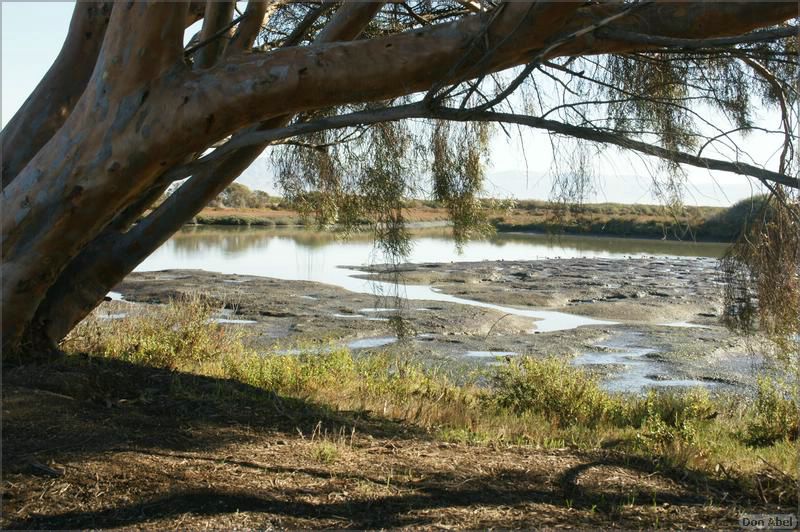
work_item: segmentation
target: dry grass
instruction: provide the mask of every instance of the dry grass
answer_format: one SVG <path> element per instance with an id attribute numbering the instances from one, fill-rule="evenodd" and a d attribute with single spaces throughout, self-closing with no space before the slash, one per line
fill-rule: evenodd
<path id="1" fill-rule="evenodd" d="M 447 443 L 375 413 L 331 411 L 230 382 L 107 360 L 74 359 L 45 368 L 25 367 L 7 373 L 4 384 L 3 528 L 63 529 L 124 527 L 158 530 L 208 528 L 484 528 L 488 527 L 687 528 L 699 525 L 725 530 L 735 525 L 739 512 L 775 509 L 750 499 L 731 481 L 687 471 L 664 470 L 657 462 L 607 450 L 540 449 L 497 442 L 485 445 Z M 125 384 L 147 382 L 145 391 Z"/>

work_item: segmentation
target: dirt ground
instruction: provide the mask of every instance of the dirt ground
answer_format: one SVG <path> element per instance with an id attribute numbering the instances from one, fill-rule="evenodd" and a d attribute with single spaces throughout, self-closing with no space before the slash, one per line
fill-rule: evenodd
<path id="1" fill-rule="evenodd" d="M 735 528 L 741 512 L 771 511 L 745 498 L 733 485 L 689 471 L 662 471 L 657 464 L 628 457 L 609 448 L 589 452 L 510 446 L 474 446 L 436 442 L 426 432 L 370 412 L 336 412 L 233 382 L 140 367 L 117 362 L 82 359 L 5 369 L 3 377 L 2 528 L 12 529 L 134 528 L 138 529 L 343 528 L 520 528 L 541 527 L 586 529 Z"/>

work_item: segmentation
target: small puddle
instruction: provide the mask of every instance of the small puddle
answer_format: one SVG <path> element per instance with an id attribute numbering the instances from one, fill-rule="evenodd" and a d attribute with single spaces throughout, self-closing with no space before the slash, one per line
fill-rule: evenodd
<path id="1" fill-rule="evenodd" d="M 576 366 L 601 366 L 621 369 L 622 370 L 602 378 L 601 386 L 605 389 L 612 392 L 638 393 L 648 388 L 655 387 L 680 387 L 713 386 L 717 383 L 702 380 L 674 378 L 669 377 L 670 368 L 662 362 L 650 359 L 646 355 L 656 352 L 656 349 L 644 347 L 637 345 L 643 338 L 642 333 L 629 333 L 613 337 L 603 344 L 597 344 L 598 351 L 587 351 L 573 359 L 572 364 Z"/>
<path id="2" fill-rule="evenodd" d="M 363 349 L 381 347 L 397 342 L 397 337 L 391 337 L 364 338 L 352 341 L 347 344 L 347 347 L 351 349 Z"/>
<path id="3" fill-rule="evenodd" d="M 112 291 L 107 292 L 107 296 L 110 300 L 117 301 L 122 301 L 124 298 L 122 294 L 118 292 Z"/>
<path id="4" fill-rule="evenodd" d="M 516 352 L 504 351 L 481 351 L 478 350 L 474 351 L 468 351 L 464 353 L 465 356 L 472 357 L 486 358 L 493 357 L 491 358 L 502 356 L 515 356 L 518 354 Z"/>
<path id="5" fill-rule="evenodd" d="M 661 324 L 659 325 L 665 326 L 683 328 L 694 328 L 705 329 L 709 329 L 712 327 L 683 321 L 681 322 L 674 322 Z"/>
<path id="6" fill-rule="evenodd" d="M 241 319 L 224 318 L 211 318 L 211 322 L 222 324 L 253 324 L 258 322 L 254 320 Z"/>

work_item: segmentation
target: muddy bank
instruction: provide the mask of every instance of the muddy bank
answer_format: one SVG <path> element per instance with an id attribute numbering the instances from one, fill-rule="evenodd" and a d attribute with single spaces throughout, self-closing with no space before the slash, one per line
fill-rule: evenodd
<path id="1" fill-rule="evenodd" d="M 191 270 L 172 270 L 131 274 L 117 289 L 126 301 L 105 303 L 97 312 L 112 320 L 128 313 L 146 311 L 147 306 L 130 303 L 156 304 L 194 293 L 201 293 L 219 308 L 217 319 L 233 327 L 245 327 L 251 344 L 256 349 L 292 353 L 298 348 L 326 349 L 330 345 L 347 345 L 353 349 L 385 349 L 414 354 L 428 360 L 477 366 L 501 363 L 504 358 L 522 355 L 569 357 L 575 364 L 603 375 L 610 390 L 639 391 L 648 387 L 683 387 L 701 385 L 718 391 L 750 387 L 754 368 L 761 368 L 763 361 L 753 360 L 743 342 L 718 324 L 720 304 L 713 259 L 637 259 L 623 260 L 555 259 L 525 262 L 494 262 L 404 265 L 399 275 L 403 282 L 432 285 L 437 291 L 462 298 L 459 302 L 412 300 L 352 292 L 333 285 Z M 538 331 L 536 319 L 512 314 L 522 307 L 539 307 L 601 318 L 614 322 L 547 332 Z M 373 266 L 365 275 L 384 280 L 396 278 L 383 266 Z M 401 318 L 409 337 L 398 339 L 397 318 Z M 504 306 L 489 309 L 472 305 L 475 300 Z"/>
<path id="2" fill-rule="evenodd" d="M 403 264 L 396 271 L 385 265 L 362 268 L 371 274 L 364 277 L 385 280 L 397 279 L 410 284 L 428 284 L 443 292 L 468 299 L 522 307 L 542 307 L 609 320 L 654 323 L 668 323 L 676 321 L 689 321 L 700 324 L 717 324 L 721 300 L 721 284 L 718 279 L 717 261 L 709 258 L 669 259 L 664 258 L 615 260 L 577 258 L 528 261 L 486 261 L 480 262 Z"/>

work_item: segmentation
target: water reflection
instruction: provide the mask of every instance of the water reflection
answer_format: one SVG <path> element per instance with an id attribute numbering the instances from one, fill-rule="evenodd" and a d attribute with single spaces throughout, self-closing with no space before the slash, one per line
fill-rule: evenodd
<path id="1" fill-rule="evenodd" d="M 360 233 L 345 241 L 333 233 L 293 228 L 255 228 L 194 227 L 182 230 L 161 247 L 139 266 L 138 272 L 179 268 L 208 270 L 230 274 L 256 275 L 291 280 L 306 280 L 336 285 L 352 291 L 380 295 L 396 300 L 405 299 L 431 300 L 472 305 L 539 320 L 536 330 L 542 332 L 569 329 L 584 325 L 612 323 L 559 312 L 507 307 L 455 297 L 425 286 L 369 281 L 352 277 L 358 267 L 386 261 L 375 250 L 371 234 Z M 593 257 L 607 259 L 650 256 L 693 256 L 720 257 L 726 247 L 721 244 L 680 243 L 646 240 L 525 234 L 498 234 L 488 239 L 467 243 L 459 253 L 449 235 L 448 228 L 415 229 L 410 262 L 435 262 Z"/>
<path id="2" fill-rule="evenodd" d="M 141 265 L 137 271 L 148 271 L 175 268 L 199 268 L 214 271 L 292 279 L 311 280 L 338 284 L 345 272 L 336 272 L 337 267 L 367 265 L 385 260 L 375 252 L 371 233 L 357 233 L 346 240 L 333 233 L 294 228 L 252 228 L 199 226 L 185 228 L 176 234 Z M 720 257 L 726 248 L 725 244 L 682 242 L 596 237 L 560 236 L 514 233 L 500 233 L 488 239 L 468 243 L 459 255 L 446 227 L 413 230 L 413 250 L 408 262 L 436 262 L 498 260 L 531 260 L 549 258 L 573 258 L 580 257 L 617 258 L 651 256 Z"/>

